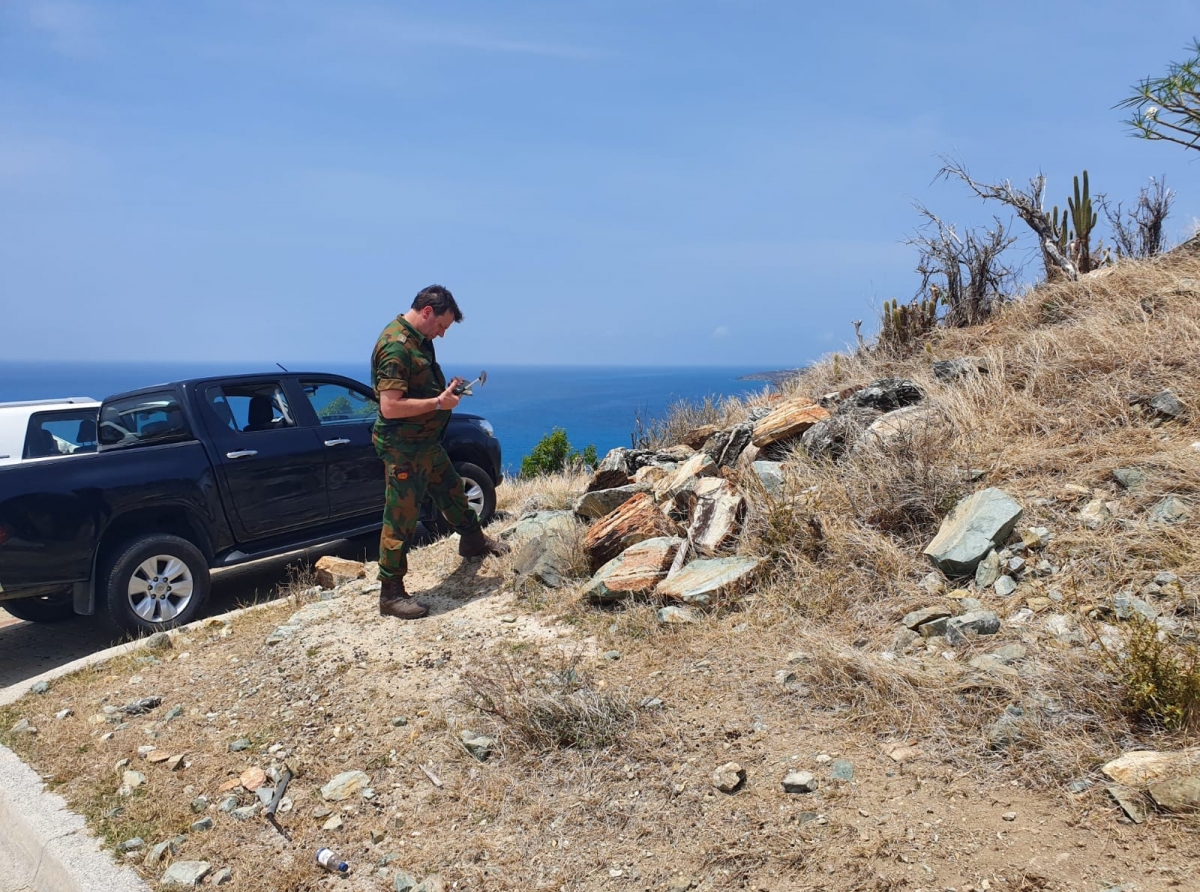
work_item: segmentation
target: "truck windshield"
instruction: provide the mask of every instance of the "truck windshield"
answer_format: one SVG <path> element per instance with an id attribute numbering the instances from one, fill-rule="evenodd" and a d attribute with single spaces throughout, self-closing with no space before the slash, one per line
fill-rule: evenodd
<path id="1" fill-rule="evenodd" d="M 99 445 L 104 446 L 118 446 L 183 439 L 191 436 L 173 391 L 165 391 L 115 399 L 101 406 L 99 422 Z"/>

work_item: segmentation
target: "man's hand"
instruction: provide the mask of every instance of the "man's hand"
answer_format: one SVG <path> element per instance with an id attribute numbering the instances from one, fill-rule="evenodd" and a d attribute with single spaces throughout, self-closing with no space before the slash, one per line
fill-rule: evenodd
<path id="1" fill-rule="evenodd" d="M 461 395 L 455 392 L 455 388 L 468 382 L 460 377 L 455 377 L 449 383 L 446 389 L 439 398 L 440 405 L 443 410 L 452 410 L 457 407 L 461 399 Z"/>

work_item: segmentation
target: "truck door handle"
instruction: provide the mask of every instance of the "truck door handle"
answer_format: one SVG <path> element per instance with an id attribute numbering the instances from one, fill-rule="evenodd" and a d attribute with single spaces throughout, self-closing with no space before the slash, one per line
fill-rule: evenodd
<path id="1" fill-rule="evenodd" d="M 226 457 L 229 459 L 236 459 L 252 457 L 258 454 L 257 450 L 240 450 L 226 453 Z"/>
<path id="2" fill-rule="evenodd" d="M 350 444 L 351 440 L 344 438 L 336 439 L 328 440 L 324 441 L 324 445 L 328 447 Z"/>

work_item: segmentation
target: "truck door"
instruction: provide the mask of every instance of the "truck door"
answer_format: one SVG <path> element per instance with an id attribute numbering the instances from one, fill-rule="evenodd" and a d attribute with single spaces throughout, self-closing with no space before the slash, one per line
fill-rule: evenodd
<path id="1" fill-rule="evenodd" d="M 383 511 L 385 488 L 383 463 L 377 456 L 372 440 L 372 431 L 378 412 L 378 405 L 368 387 L 342 378 L 304 375 L 297 381 L 305 403 L 302 409 L 311 411 L 311 422 L 317 425 L 319 438 L 324 448 L 330 513 L 332 518 L 367 516 L 377 518 Z"/>
<path id="2" fill-rule="evenodd" d="M 230 520 L 241 541 L 250 541 L 325 522 L 329 516 L 323 448 L 314 429 L 297 424 L 279 380 L 261 380 L 250 382 L 204 384 L 199 394 L 200 407 L 214 446 L 218 470 L 232 510 Z"/>

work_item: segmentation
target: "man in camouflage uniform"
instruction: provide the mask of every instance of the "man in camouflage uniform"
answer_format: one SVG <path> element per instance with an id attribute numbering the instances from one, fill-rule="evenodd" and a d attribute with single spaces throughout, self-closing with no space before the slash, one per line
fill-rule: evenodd
<path id="1" fill-rule="evenodd" d="M 372 440 L 386 470 L 386 500 L 380 544 L 379 573 L 381 581 L 380 614 L 413 620 L 428 615 L 428 607 L 406 593 L 403 581 L 407 568 L 407 553 L 418 522 L 420 507 L 427 493 L 460 536 L 459 553 L 466 558 L 508 552 L 508 548 L 483 534 L 478 518 L 468 504 L 463 484 L 440 440 L 452 411 L 461 400 L 454 388 L 466 382 L 456 377 L 448 385 L 436 360 L 433 339 L 443 336 L 448 328 L 463 317 L 450 291 L 436 284 L 419 292 L 410 308 L 386 326 L 376 344 L 372 359 L 372 383 L 380 406 Z"/>

